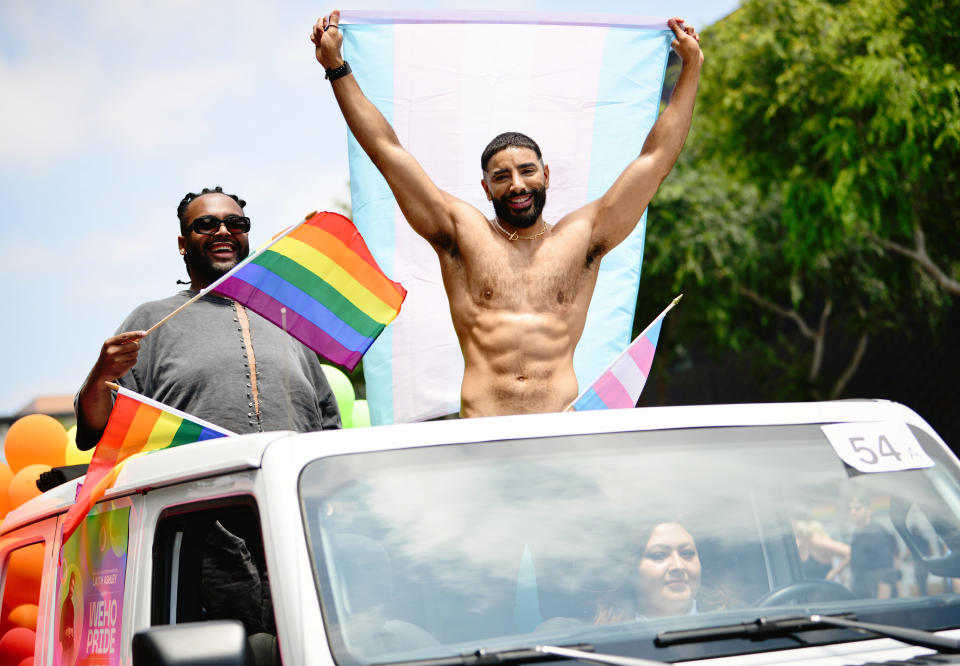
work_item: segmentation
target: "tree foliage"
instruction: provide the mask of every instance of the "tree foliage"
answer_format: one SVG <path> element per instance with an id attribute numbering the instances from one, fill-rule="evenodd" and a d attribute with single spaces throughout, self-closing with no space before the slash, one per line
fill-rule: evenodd
<path id="1" fill-rule="evenodd" d="M 703 32 L 706 56 L 696 117 L 684 154 L 653 202 L 640 304 L 662 290 L 690 292 L 680 336 L 715 349 L 750 350 L 778 379 L 785 397 L 831 397 L 840 395 L 862 358 L 872 335 L 885 328 L 909 328 L 919 320 L 934 326 L 960 288 L 960 242 L 957 238 L 958 184 L 954 166 L 960 162 L 960 78 L 957 73 L 960 2 L 937 0 L 920 8 L 901 0 L 828 1 L 824 0 L 745 1 L 740 10 Z"/>
<path id="2" fill-rule="evenodd" d="M 774 2 L 750 2 L 718 26 L 715 75 L 704 89 L 702 109 L 723 115 L 723 131 L 716 134 L 716 148 L 735 159 L 746 175 L 766 189 L 774 183 L 783 187 L 784 216 L 798 251 L 790 258 L 799 261 L 810 248 L 841 242 L 846 234 L 865 231 L 910 242 L 918 220 L 933 231 L 943 228 L 946 218 L 925 205 L 931 193 L 956 205 L 958 197 L 954 169 L 960 154 L 960 92 L 955 43 L 960 13 L 960 2 L 940 2 L 940 11 L 915 10 L 916 3 L 877 0 L 837 3 L 820 0 L 790 0 Z"/>

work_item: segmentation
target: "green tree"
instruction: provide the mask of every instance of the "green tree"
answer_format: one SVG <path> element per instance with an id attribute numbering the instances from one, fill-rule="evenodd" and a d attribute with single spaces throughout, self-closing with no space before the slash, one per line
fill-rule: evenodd
<path id="1" fill-rule="evenodd" d="M 641 296 L 679 289 L 690 292 L 679 336 L 721 348 L 753 351 L 786 397 L 837 397 L 855 372 L 875 331 L 905 326 L 920 318 L 934 325 L 960 287 L 960 243 L 956 238 L 957 185 L 953 165 L 960 162 L 960 85 L 957 80 L 958 2 L 935 2 L 920 10 L 902 0 L 866 0 L 848 3 L 819 0 L 746 1 L 740 10 L 703 32 L 703 44 L 707 55 L 694 127 L 682 158 L 654 201 Z M 825 375 L 825 359 L 833 372 Z"/>

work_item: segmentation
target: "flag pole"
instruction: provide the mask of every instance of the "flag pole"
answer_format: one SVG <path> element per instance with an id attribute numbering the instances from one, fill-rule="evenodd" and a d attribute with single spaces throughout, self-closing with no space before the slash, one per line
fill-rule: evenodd
<path id="1" fill-rule="evenodd" d="M 653 324 L 665 317 L 666 314 L 677 305 L 684 295 L 682 293 L 675 297 L 672 301 L 637 337 L 628 344 L 627 349 L 640 338 L 644 336 Z M 562 412 L 569 412 L 586 391 L 584 391 L 577 396 Z M 610 367 L 616 363 L 619 358 L 627 351 L 626 349 L 618 355 L 611 364 L 606 367 L 600 374 L 601 377 Z M 588 390 L 599 379 L 599 375 L 588 387 Z"/>
<path id="2" fill-rule="evenodd" d="M 156 323 L 147 330 L 144 335 L 145 337 L 165 323 L 174 316 L 206 294 L 202 289 L 200 292 Z"/>
<path id="3" fill-rule="evenodd" d="M 285 237 L 295 229 L 311 218 L 316 215 L 317 211 L 312 211 L 303 218 L 299 223 L 292 225 L 284 231 L 276 236 L 254 253 L 243 260 L 218 279 L 200 291 L 193 297 L 160 320 L 152 326 L 145 332 L 144 338 L 174 316 L 193 303 L 210 292 L 235 273 Z"/>
<path id="4" fill-rule="evenodd" d="M 289 370 L 288 365 L 288 355 L 284 349 L 284 361 L 283 365 L 284 385 L 284 389 L 286 408 L 287 413 L 288 427 L 291 431 L 295 430 L 293 425 L 292 416 L 293 409 L 290 394 Z M 282 325 L 282 329 L 285 334 L 289 335 L 286 323 L 286 315 L 287 311 L 286 307 L 281 307 L 280 310 Z M 284 344 L 288 344 L 288 339 Z"/>

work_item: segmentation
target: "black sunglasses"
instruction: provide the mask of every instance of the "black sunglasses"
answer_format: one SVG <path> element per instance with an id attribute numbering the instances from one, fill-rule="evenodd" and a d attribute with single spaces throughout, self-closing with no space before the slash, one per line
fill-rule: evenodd
<path id="1" fill-rule="evenodd" d="M 247 217 L 235 216 L 231 216 L 221 219 L 211 215 L 195 218 L 190 225 L 193 231 L 202 235 L 214 235 L 219 231 L 221 224 L 226 226 L 227 230 L 232 233 L 248 233 L 251 227 L 250 219 Z"/>

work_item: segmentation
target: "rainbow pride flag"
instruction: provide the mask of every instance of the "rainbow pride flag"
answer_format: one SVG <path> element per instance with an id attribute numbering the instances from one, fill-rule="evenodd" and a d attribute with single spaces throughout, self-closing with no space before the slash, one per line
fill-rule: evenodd
<path id="1" fill-rule="evenodd" d="M 327 359 L 352 370 L 383 329 L 397 316 L 406 295 L 405 288 L 385 276 L 370 253 L 360 233 L 347 217 L 330 212 L 312 214 L 277 237 L 201 292 L 215 292 L 233 299 L 260 314 Z"/>
<path id="2" fill-rule="evenodd" d="M 657 117 L 672 34 L 663 18 L 620 15 L 509 11 L 397 10 L 343 10 L 340 23 L 345 57 L 363 91 L 390 122 L 401 142 L 439 187 L 492 217 L 494 213 L 481 187 L 480 154 L 493 136 L 505 131 L 522 131 L 538 142 L 552 174 L 544 216 L 551 223 L 602 195 L 637 154 Z M 404 314 L 386 330 L 363 359 L 372 422 L 376 424 L 415 421 L 459 411 L 463 363 L 434 249 L 409 227 L 384 179 L 351 134 L 348 143 L 353 218 L 384 271 L 405 284 L 416 285 L 404 305 Z M 644 246 L 645 216 L 628 238 L 604 257 L 573 366 L 582 386 L 606 367 L 630 342 Z M 491 45 L 509 57 L 491 57 Z"/>
<path id="3" fill-rule="evenodd" d="M 674 299 L 614 361 L 570 406 L 566 411 L 578 411 L 631 408 L 635 407 L 650 373 L 663 319 L 670 310 L 679 302 L 682 295 Z"/>
<path id="4" fill-rule="evenodd" d="M 65 515 L 63 542 L 66 542 L 94 505 L 112 485 L 126 461 L 135 456 L 158 450 L 236 434 L 119 386 L 116 399 L 103 434 L 97 445 L 75 503 Z"/>

